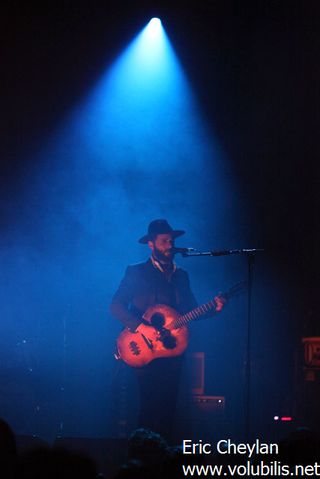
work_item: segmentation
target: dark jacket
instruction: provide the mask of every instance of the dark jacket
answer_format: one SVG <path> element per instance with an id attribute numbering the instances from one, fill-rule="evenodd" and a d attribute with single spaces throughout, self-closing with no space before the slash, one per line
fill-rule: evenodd
<path id="1" fill-rule="evenodd" d="M 190 287 L 188 273 L 182 269 L 177 268 L 168 281 L 165 274 L 159 271 L 149 259 L 147 262 L 134 265 L 127 267 L 125 275 L 120 284 L 118 289 L 113 298 L 110 307 L 111 314 L 126 326 L 135 329 L 141 321 L 141 317 L 148 308 L 156 304 L 165 304 L 172 307 L 182 314 L 186 313 L 198 305 Z"/>

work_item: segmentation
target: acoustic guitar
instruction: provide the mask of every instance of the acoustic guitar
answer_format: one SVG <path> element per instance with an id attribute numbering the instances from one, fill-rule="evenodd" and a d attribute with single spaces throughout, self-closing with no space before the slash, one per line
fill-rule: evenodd
<path id="1" fill-rule="evenodd" d="M 115 357 L 122 360 L 132 367 L 140 367 L 144 366 L 157 358 L 171 357 L 181 355 L 187 347 L 188 343 L 188 330 L 187 325 L 192 321 L 200 318 L 210 312 L 210 316 L 217 311 L 217 302 L 215 298 L 208 302 L 197 307 L 185 314 L 181 315 L 173 308 L 166 305 L 160 304 L 155 305 L 147 309 L 143 316 L 144 322 L 139 325 L 134 332 L 126 328 L 120 334 L 117 340 L 117 350 Z M 228 292 L 219 294 L 216 298 L 221 298 L 223 303 L 243 289 L 244 283 L 241 282 L 232 287 Z"/>

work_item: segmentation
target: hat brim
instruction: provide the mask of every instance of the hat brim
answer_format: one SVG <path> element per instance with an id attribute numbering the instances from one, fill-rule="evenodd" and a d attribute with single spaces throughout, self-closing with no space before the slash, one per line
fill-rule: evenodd
<path id="1" fill-rule="evenodd" d="M 162 233 L 157 233 L 157 235 L 162 234 L 170 234 L 174 237 L 172 238 L 176 238 L 185 234 L 185 231 L 181 230 L 172 230 L 174 231 L 170 231 Z M 145 235 L 138 240 L 138 242 L 144 244 L 148 243 L 148 241 L 152 241 L 152 237 L 149 235 Z"/>

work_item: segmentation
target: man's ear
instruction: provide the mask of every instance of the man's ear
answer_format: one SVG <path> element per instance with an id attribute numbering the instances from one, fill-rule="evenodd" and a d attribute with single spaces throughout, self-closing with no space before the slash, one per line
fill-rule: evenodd
<path id="1" fill-rule="evenodd" d="M 152 241 L 148 241 L 148 245 L 151 250 L 153 251 L 154 249 L 154 242 Z"/>

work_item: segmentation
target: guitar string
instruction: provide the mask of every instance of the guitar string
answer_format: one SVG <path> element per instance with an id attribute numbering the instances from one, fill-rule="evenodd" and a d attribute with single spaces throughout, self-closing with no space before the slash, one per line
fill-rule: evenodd
<path id="1" fill-rule="evenodd" d="M 173 329 L 176 329 L 176 325 L 179 328 L 184 326 L 185 325 L 190 321 L 195 319 L 211 310 L 216 308 L 216 304 L 214 300 L 212 300 L 208 302 L 177 318 L 173 323 Z"/>
<path id="2" fill-rule="evenodd" d="M 215 300 L 211 300 L 185 314 L 180 316 L 173 321 L 173 329 L 181 328 L 185 325 L 190 321 L 195 319 L 204 314 L 212 310 L 212 309 L 216 309 L 217 305 Z M 232 288 L 226 293 L 222 295 L 227 301 L 230 296 L 237 293 L 243 287 L 243 283 L 239 283 Z"/>

